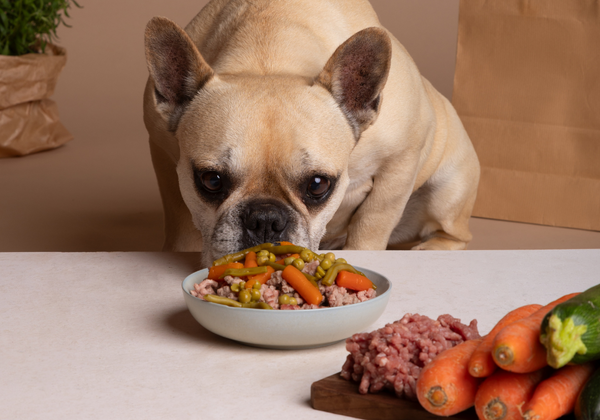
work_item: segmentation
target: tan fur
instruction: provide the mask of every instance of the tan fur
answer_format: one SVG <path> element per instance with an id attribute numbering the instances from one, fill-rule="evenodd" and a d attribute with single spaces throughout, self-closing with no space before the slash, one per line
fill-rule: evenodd
<path id="1" fill-rule="evenodd" d="M 166 231 L 165 250 L 203 251 L 205 264 L 224 252 L 233 252 L 240 241 L 236 226 L 243 205 L 256 197 L 275 201 L 288 210 L 294 225 L 287 240 L 312 248 L 385 249 L 416 241 L 415 249 L 464 249 L 471 238 L 468 222 L 473 207 L 479 176 L 479 165 L 473 147 L 453 107 L 420 74 L 406 50 L 380 24 L 368 1 L 360 0 L 212 0 L 184 30 L 169 36 L 195 44 L 194 73 L 186 79 L 182 92 L 199 90 L 180 107 L 158 102 L 154 92 L 157 69 L 164 57 L 156 58 L 155 45 L 166 42 L 159 34 L 175 25 L 163 19 L 150 22 L 146 35 L 150 75 L 144 98 L 144 119 L 150 136 L 151 152 L 164 206 Z M 333 56 L 337 48 L 365 28 L 374 28 L 361 33 L 345 65 L 352 66 L 357 53 L 373 43 L 380 49 L 368 50 L 381 65 L 373 68 L 377 81 L 373 95 L 382 98 L 363 111 L 339 105 L 344 99 L 338 88 L 346 76 L 338 58 Z M 236 186 L 227 199 L 216 208 L 203 201 L 193 183 L 193 166 L 226 168 L 235 174 Z M 317 210 L 305 207 L 297 183 L 312 171 L 339 177 L 336 188 L 325 204 Z M 385 46 L 391 39 L 391 53 L 386 66 Z M 181 115 L 173 133 L 169 129 L 178 111 Z"/>

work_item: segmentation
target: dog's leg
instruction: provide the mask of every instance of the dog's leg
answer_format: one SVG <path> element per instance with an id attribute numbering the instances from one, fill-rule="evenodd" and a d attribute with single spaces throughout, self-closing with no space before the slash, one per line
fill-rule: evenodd
<path id="1" fill-rule="evenodd" d="M 191 215 L 181 196 L 176 170 L 176 165 L 162 148 L 150 140 L 150 148 L 152 160 L 156 174 L 164 210 L 165 236 L 165 240 L 162 251 L 190 252 L 201 252 L 203 247 L 202 237 L 200 233 L 193 224 Z"/>

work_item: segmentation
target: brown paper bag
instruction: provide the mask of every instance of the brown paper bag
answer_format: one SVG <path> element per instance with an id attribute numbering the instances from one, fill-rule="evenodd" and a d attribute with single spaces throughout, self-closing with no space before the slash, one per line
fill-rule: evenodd
<path id="1" fill-rule="evenodd" d="M 481 179 L 473 216 L 593 230 L 600 230 L 600 4 L 598 0 L 460 0 L 460 7 L 457 60 L 454 84 L 453 102 L 473 142 L 482 166 Z"/>
<path id="2" fill-rule="evenodd" d="M 21 56 L 0 56 L 0 157 L 19 156 L 57 147 L 71 140 L 72 136 L 60 122 L 56 104 L 48 98 L 52 95 L 60 72 L 66 63 L 66 54 L 64 49 L 48 44 L 45 54 L 28 54 Z"/>

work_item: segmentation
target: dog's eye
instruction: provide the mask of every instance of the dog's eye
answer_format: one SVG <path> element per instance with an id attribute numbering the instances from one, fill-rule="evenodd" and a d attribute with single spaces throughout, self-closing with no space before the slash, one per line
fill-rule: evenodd
<path id="1" fill-rule="evenodd" d="M 222 178 L 218 172 L 212 171 L 201 173 L 201 177 L 202 185 L 206 191 L 217 193 L 215 192 L 220 192 L 223 187 L 223 182 Z"/>
<path id="2" fill-rule="evenodd" d="M 320 176 L 315 176 L 308 182 L 308 193 L 311 198 L 315 198 L 317 199 L 322 197 L 329 191 L 331 183 L 327 178 Z"/>

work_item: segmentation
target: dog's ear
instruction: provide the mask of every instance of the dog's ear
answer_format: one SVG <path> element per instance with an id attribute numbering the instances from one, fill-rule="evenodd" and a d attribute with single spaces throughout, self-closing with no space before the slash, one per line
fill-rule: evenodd
<path id="1" fill-rule="evenodd" d="M 145 33 L 145 49 L 148 68 L 155 87 L 155 95 L 158 111 L 165 116 L 169 123 L 169 129 L 174 132 L 187 104 L 192 100 L 195 95 L 214 74 L 213 70 L 205 61 L 188 35 L 176 24 L 168 19 L 160 17 L 154 17 L 147 25 Z"/>
<path id="2" fill-rule="evenodd" d="M 372 27 L 356 33 L 336 49 L 315 81 L 330 91 L 353 127 L 356 138 L 376 120 L 381 102 L 381 94 L 388 76 L 392 53 L 391 40 L 383 29 Z"/>

